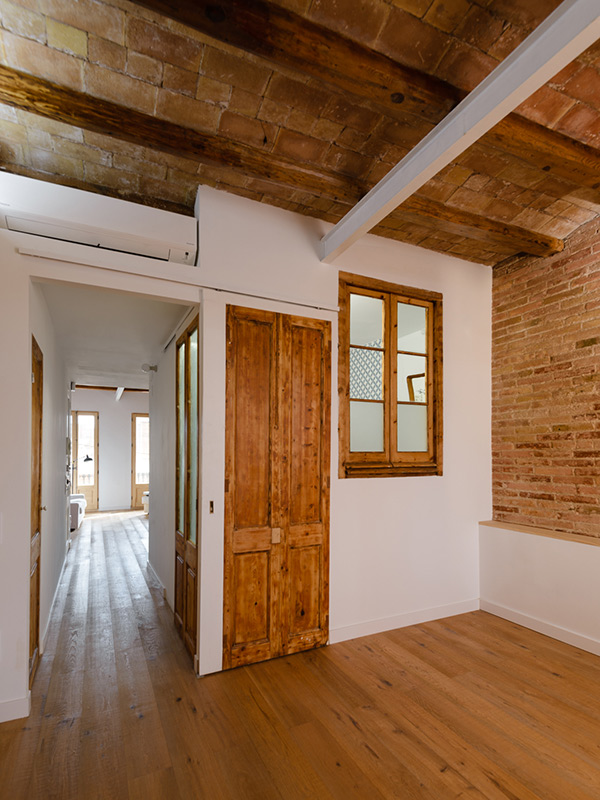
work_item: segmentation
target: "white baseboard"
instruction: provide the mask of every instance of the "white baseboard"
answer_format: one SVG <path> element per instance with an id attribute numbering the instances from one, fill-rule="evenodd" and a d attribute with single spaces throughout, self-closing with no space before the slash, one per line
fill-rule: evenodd
<path id="1" fill-rule="evenodd" d="M 17 719 L 29 717 L 31 705 L 31 696 L 29 691 L 27 696 L 21 699 L 0 703 L 0 723 L 6 722 Z"/>
<path id="2" fill-rule="evenodd" d="M 352 625 L 330 629 L 329 643 L 341 642 L 360 637 L 383 632 L 421 623 L 478 610 L 480 606 L 478 597 L 474 599 L 437 607 L 420 610 L 390 617 L 382 618 Z"/>
<path id="3" fill-rule="evenodd" d="M 600 655 L 600 641 L 591 637 L 573 631 L 504 606 L 481 599 L 480 604 L 480 609 L 543 634 L 596 655 Z"/>

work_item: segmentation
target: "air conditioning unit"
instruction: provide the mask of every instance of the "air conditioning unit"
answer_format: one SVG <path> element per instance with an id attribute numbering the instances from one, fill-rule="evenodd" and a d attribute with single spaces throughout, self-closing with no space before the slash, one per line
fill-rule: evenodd
<path id="1" fill-rule="evenodd" d="M 27 234 L 177 263 L 191 265 L 196 264 L 197 248 L 197 219 L 126 201 L 8 173 L 0 173 L 0 227 Z"/>

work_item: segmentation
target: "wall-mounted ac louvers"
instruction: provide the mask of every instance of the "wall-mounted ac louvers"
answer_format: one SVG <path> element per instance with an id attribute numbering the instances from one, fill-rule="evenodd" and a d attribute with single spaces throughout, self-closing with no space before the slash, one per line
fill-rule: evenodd
<path id="1" fill-rule="evenodd" d="M 195 265 L 197 252 L 197 222 L 195 218 L 71 188 L 42 182 L 21 176 L 5 173 L 0 175 L 0 226 L 14 231 L 77 244 L 188 265 Z"/>

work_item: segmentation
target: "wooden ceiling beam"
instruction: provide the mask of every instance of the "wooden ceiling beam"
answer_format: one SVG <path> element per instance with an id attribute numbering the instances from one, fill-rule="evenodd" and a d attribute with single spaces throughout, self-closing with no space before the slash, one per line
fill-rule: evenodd
<path id="1" fill-rule="evenodd" d="M 195 160 L 199 163 L 217 164 L 296 190 L 301 190 L 351 206 L 365 194 L 368 188 L 348 177 L 328 169 L 290 160 L 266 151 L 209 134 L 205 134 L 50 82 L 46 80 L 0 65 L 0 102 L 15 108 L 141 146 Z M 513 225 L 508 225 L 456 208 L 449 207 L 423 197 L 414 197 L 398 211 L 420 218 L 422 223 L 478 240 L 504 244 L 507 250 L 535 255 L 550 255 L 562 250 L 562 241 Z"/>
<path id="2" fill-rule="evenodd" d="M 387 109 L 394 108 L 437 122 L 459 102 L 465 93 L 446 82 L 415 69 L 401 65 L 387 56 L 265 0 L 133 0 L 139 5 L 184 24 L 219 41 L 328 82 L 346 91 L 382 105 Z"/>
<path id="3" fill-rule="evenodd" d="M 139 5 L 171 18 L 219 41 L 326 82 L 355 96 L 377 103 L 390 118 L 415 113 L 437 123 L 468 94 L 447 82 L 415 69 L 402 66 L 387 56 L 265 0 L 133 0 Z M 600 163 L 599 150 L 524 118 L 513 112 L 481 139 L 515 156 L 538 163 L 541 158 L 553 173 L 586 187 L 597 188 Z"/>

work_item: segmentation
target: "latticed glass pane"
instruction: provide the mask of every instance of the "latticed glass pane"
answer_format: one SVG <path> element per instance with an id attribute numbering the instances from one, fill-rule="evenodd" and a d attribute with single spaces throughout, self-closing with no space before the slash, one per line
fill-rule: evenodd
<path id="1" fill-rule="evenodd" d="M 350 398 L 355 399 L 383 400 L 383 351 L 350 347 Z"/>
<path id="2" fill-rule="evenodd" d="M 136 446 L 135 459 L 135 480 L 136 484 L 149 484 L 150 458 L 149 427 L 149 417 L 145 416 L 137 416 L 135 419 L 135 442 Z"/>
<path id="3" fill-rule="evenodd" d="M 384 407 L 382 403 L 350 401 L 350 451 L 355 452 L 384 452 Z"/>
<path id="4" fill-rule="evenodd" d="M 397 350 L 402 351 L 427 354 L 427 308 L 417 305 L 410 304 L 403 302 L 398 302 L 397 305 Z"/>
<path id="5" fill-rule="evenodd" d="M 427 452 L 428 446 L 427 406 L 423 405 L 403 404 L 397 404 L 397 448 L 399 452 Z"/>

